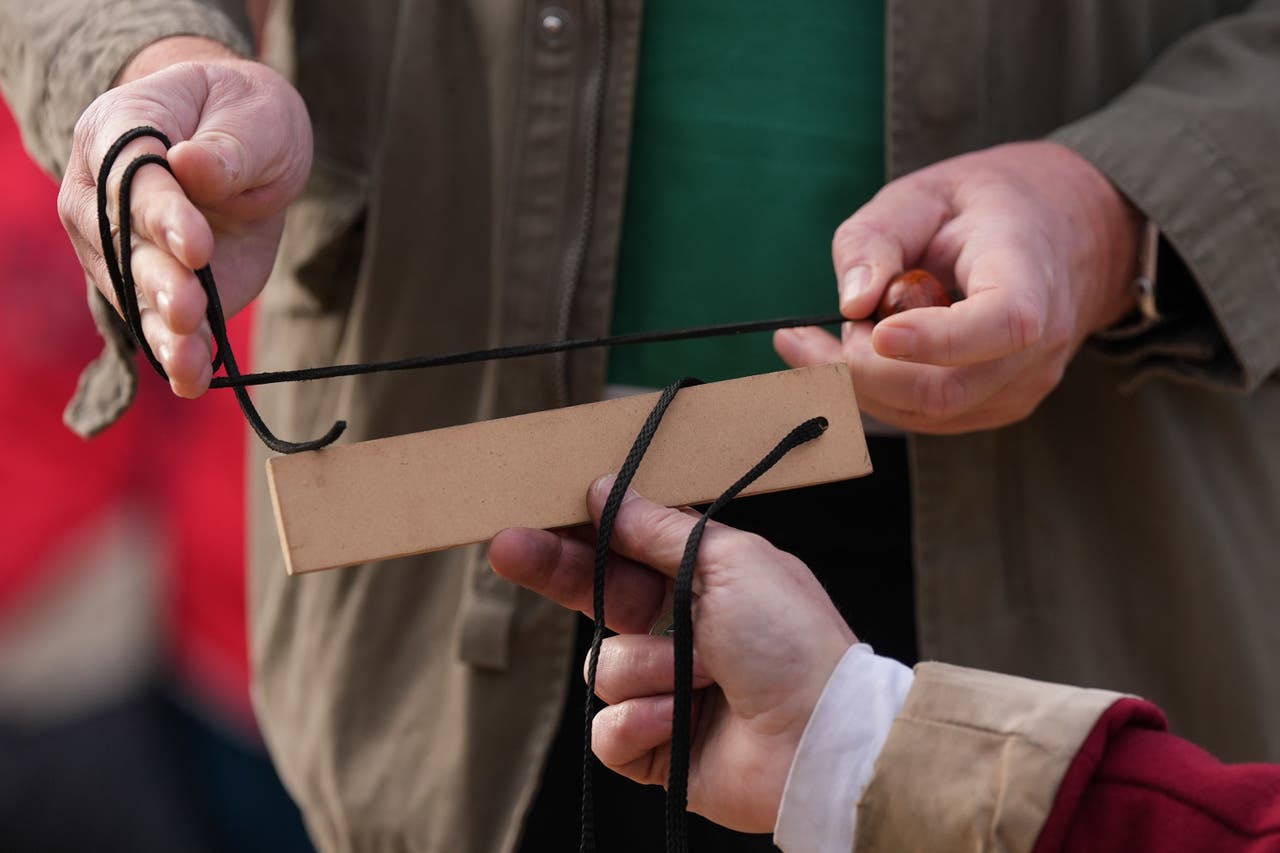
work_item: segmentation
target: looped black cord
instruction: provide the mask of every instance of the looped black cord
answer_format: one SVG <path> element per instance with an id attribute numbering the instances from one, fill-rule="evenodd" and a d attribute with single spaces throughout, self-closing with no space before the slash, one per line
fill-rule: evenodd
<path id="1" fill-rule="evenodd" d="M 123 134 L 108 150 L 100 167 L 97 184 L 98 223 L 102 254 L 123 319 L 147 359 L 158 374 L 167 380 L 167 375 L 152 350 L 143 333 L 131 262 L 131 219 L 130 206 L 132 181 L 138 169 L 149 163 L 157 164 L 172 172 L 166 160 L 158 155 L 150 154 L 139 157 L 129 164 L 122 178 L 119 192 L 121 257 L 116 254 L 109 215 L 107 182 L 111 169 L 126 145 L 137 139 L 149 136 L 158 139 L 166 150 L 172 146 L 167 136 L 155 128 L 137 127 Z"/>
<path id="2" fill-rule="evenodd" d="M 794 448 L 821 435 L 828 427 L 827 418 L 815 417 L 802 423 L 783 438 L 763 459 L 715 500 L 706 510 L 690 532 L 674 586 L 675 697 L 666 811 L 666 836 L 668 853 L 687 853 L 687 798 L 692 698 L 692 584 L 699 546 L 707 521 Z M 618 473 L 601 513 L 596 544 L 593 578 L 593 609 L 594 631 L 589 653 L 585 702 L 580 837 L 580 853 L 595 853 L 593 786 L 596 759 L 591 748 L 592 726 L 598 707 L 595 690 L 599 656 L 605 625 L 605 596 L 606 570 L 615 520 L 626 492 L 671 402 L 682 388 L 699 383 L 699 379 L 685 378 L 668 385 L 646 419 Z"/>
<path id="3" fill-rule="evenodd" d="M 784 437 L 765 457 L 714 501 L 701 515 L 689 535 L 673 588 L 674 698 L 671 750 L 666 801 L 666 836 L 668 853 L 687 853 L 687 794 L 691 741 L 693 644 L 692 609 L 692 589 L 698 550 L 708 520 L 736 497 L 740 492 L 765 473 L 794 448 L 822 435 L 830 424 L 825 417 L 816 417 L 803 422 Z"/>
<path id="4" fill-rule="evenodd" d="M 241 374 L 227 337 L 225 319 L 211 269 L 207 266 L 195 272 L 208 299 L 207 315 L 216 347 L 212 365 L 214 373 L 225 367 L 225 376 L 214 376 L 210 388 L 232 388 L 243 412 L 257 436 L 274 452 L 289 453 L 318 449 L 333 443 L 344 431 L 347 422 L 338 420 L 324 436 L 310 441 L 290 442 L 277 438 L 264 423 L 245 389 L 251 386 L 483 362 L 565 352 L 574 350 L 692 339 L 807 326 L 837 325 L 846 319 L 835 313 L 703 326 L 676 330 L 647 332 L 491 348 L 431 356 L 420 356 L 381 362 L 367 362 L 280 371 Z M 160 141 L 166 150 L 172 146 L 167 136 L 154 127 L 142 126 L 127 131 L 109 147 L 100 167 L 97 184 L 98 225 L 103 258 L 125 323 L 153 369 L 163 378 L 169 379 L 144 336 L 132 267 L 131 238 L 131 191 L 136 172 L 146 165 L 158 165 L 173 173 L 166 159 L 157 154 L 142 155 L 131 162 L 122 175 L 119 193 L 120 251 L 117 257 L 109 216 L 107 180 L 116 161 L 129 142 L 148 136 Z"/>
<path id="5" fill-rule="evenodd" d="M 595 761 L 591 746 L 592 723 L 598 708 L 595 687 L 599 656 L 605 625 L 605 599 L 604 594 L 606 570 L 614 524 L 624 496 L 671 402 L 682 388 L 701 383 L 697 379 L 686 377 L 673 383 L 665 389 L 644 423 L 619 471 L 601 512 L 595 553 L 593 583 L 593 609 L 594 631 L 589 653 L 584 726 L 580 853 L 592 853 L 595 849 L 593 788 Z"/>
<path id="6" fill-rule="evenodd" d="M 132 184 L 139 170 L 148 165 L 159 165 L 174 174 L 166 159 L 158 154 L 144 154 L 131 161 L 122 174 L 118 196 L 120 249 L 117 257 L 111 230 L 107 189 L 107 180 L 116 161 L 128 143 L 143 137 L 157 138 L 167 150 L 172 146 L 167 136 L 155 128 L 144 126 L 129 130 L 118 138 L 107 151 L 99 171 L 97 185 L 97 212 L 102 254 L 124 320 L 136 342 L 155 371 L 165 380 L 169 378 L 149 345 L 143 331 L 135 281 L 132 269 L 132 247 L 131 198 Z M 207 297 L 207 317 L 217 349 L 212 364 L 213 371 L 224 368 L 228 379 L 233 382 L 242 378 L 227 335 L 225 319 L 215 281 L 210 266 L 194 271 Z M 235 384 L 234 392 L 241 409 L 254 431 L 270 450 L 280 453 L 291 453 L 322 448 L 337 439 L 345 429 L 345 421 L 339 421 L 321 438 L 303 442 L 287 442 L 275 436 L 262 419 L 243 384 Z"/>

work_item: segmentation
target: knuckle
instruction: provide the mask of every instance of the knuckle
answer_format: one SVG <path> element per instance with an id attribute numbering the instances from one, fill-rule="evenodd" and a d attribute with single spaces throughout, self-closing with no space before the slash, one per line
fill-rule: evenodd
<path id="1" fill-rule="evenodd" d="M 833 254 L 851 259 L 857 255 L 875 252 L 883 248 L 893 241 L 882 225 L 874 220 L 855 216 L 844 221 L 837 229 L 833 237 L 832 246 Z"/>
<path id="2" fill-rule="evenodd" d="M 962 380 L 950 371 L 929 371 L 921 374 L 916 383 L 916 399 L 919 412 L 932 420 L 948 420 L 964 412 L 966 408 L 967 390 Z"/>
<path id="3" fill-rule="evenodd" d="M 635 709 L 631 703 L 612 704 L 606 713 L 601 713 L 596 716 L 592 731 L 592 742 L 593 750 L 603 763 L 612 768 L 628 763 L 634 757 L 628 754 L 629 729 L 634 725 Z"/>
<path id="4" fill-rule="evenodd" d="M 708 565 L 731 567 L 760 562 L 762 556 L 774 547 L 759 534 L 723 527 L 707 528 L 700 550 L 704 561 Z"/>
<path id="5" fill-rule="evenodd" d="M 1044 335 L 1045 319 L 1043 311 L 1037 306 L 1024 299 L 1018 299 L 1010 302 L 1007 308 L 1006 318 L 1007 330 L 1010 343 L 1015 351 L 1025 350 L 1038 344 Z"/>
<path id="6" fill-rule="evenodd" d="M 65 229 L 70 233 L 77 233 L 80 229 L 82 215 L 85 207 L 82 192 L 69 176 L 61 185 L 58 193 L 56 207 L 61 221 Z"/>
<path id="7" fill-rule="evenodd" d="M 943 363 L 947 365 L 954 365 L 956 362 L 956 354 L 957 343 L 963 343 L 957 340 L 957 332 L 953 324 L 948 323 L 945 328 L 944 337 L 944 342 Z"/>
<path id="8" fill-rule="evenodd" d="M 91 103 L 78 118 L 73 129 L 73 153 L 84 153 L 84 149 L 97 137 L 102 126 L 107 112 L 104 108 L 104 102 L 113 94 L 109 92 L 101 95 Z"/>
<path id="9" fill-rule="evenodd" d="M 683 542 L 687 533 L 688 519 L 677 511 L 658 505 L 649 505 L 644 514 L 637 517 L 637 530 L 648 535 L 656 541 L 676 543 Z"/>

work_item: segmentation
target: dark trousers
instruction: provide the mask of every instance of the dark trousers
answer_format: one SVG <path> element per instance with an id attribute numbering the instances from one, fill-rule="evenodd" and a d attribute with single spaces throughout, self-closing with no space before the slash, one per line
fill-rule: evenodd
<path id="1" fill-rule="evenodd" d="M 800 557 L 815 572 L 859 638 L 872 644 L 877 651 L 913 666 L 917 659 L 912 576 L 910 499 L 905 440 L 898 438 L 870 438 L 869 442 L 875 473 L 867 478 L 795 491 L 739 499 L 723 510 L 717 520 L 764 536 L 776 546 Z M 530 853 L 578 849 L 578 812 L 585 685 L 580 677 L 571 677 L 562 718 L 537 795 L 528 818 L 521 850 Z M 594 784 L 597 848 L 603 853 L 650 853 L 663 850 L 663 788 L 636 784 L 598 766 Z M 702 853 L 775 850 L 768 835 L 746 835 L 726 830 L 696 816 L 690 816 L 690 847 Z M 591 622 L 583 618 L 578 625 L 575 665 L 584 658 L 591 636 Z"/>

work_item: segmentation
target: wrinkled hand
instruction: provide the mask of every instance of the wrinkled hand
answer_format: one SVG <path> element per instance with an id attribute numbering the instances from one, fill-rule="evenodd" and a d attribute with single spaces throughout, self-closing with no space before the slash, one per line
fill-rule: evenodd
<path id="1" fill-rule="evenodd" d="M 842 342 L 818 328 L 778 331 L 775 349 L 793 367 L 844 360 L 850 366 L 861 408 L 878 419 L 918 433 L 957 433 L 1006 425 L 1028 417 L 1060 380 L 1064 370 L 1087 336 L 1119 320 L 1133 305 L 1129 287 L 1135 272 L 1139 217 L 1094 166 L 1067 148 L 1046 141 L 1001 146 L 948 160 L 892 182 L 836 230 L 832 254 L 840 287 L 841 313 L 855 322 L 845 324 Z M 913 265 L 925 268 L 967 297 L 949 308 L 916 308 L 873 325 L 869 320 L 890 277 Z"/>
<path id="2" fill-rule="evenodd" d="M 224 308 L 228 315 L 244 307 L 261 291 L 274 262 L 286 207 L 300 192 L 311 168 L 311 124 L 300 96 L 285 79 L 265 65 L 238 58 L 219 44 L 203 39 L 183 38 L 161 41 L 139 54 L 121 74 L 122 84 L 96 99 L 80 118 L 59 198 L 59 211 L 84 268 L 113 306 L 116 302 L 99 245 L 96 192 L 97 173 L 107 149 L 123 132 L 140 125 L 155 126 L 175 144 L 167 155 L 177 179 L 158 167 L 144 167 L 135 178 L 131 207 L 134 236 L 134 269 L 146 338 L 169 375 L 174 393 L 193 398 L 208 389 L 213 342 L 205 316 L 207 299 L 192 271 L 212 262 Z M 135 141 L 124 151 L 109 181 L 113 225 L 119 221 L 115 208 L 120 176 L 127 163 L 143 153 L 165 154 L 161 142 L 149 138 Z M 170 62 L 195 57 L 197 61 Z"/>
<path id="3" fill-rule="evenodd" d="M 689 785 L 689 809 L 731 828 L 751 832 L 772 831 L 788 772 L 801 736 L 829 676 L 855 637 L 807 566 L 756 536 L 711 522 L 702 541 L 694 587 L 694 723 Z M 597 679 L 597 694 L 608 704 L 595 719 L 592 748 L 605 765 L 634 781 L 664 785 L 668 776 L 673 699 L 673 646 L 669 637 L 649 637 L 648 629 L 662 613 L 696 515 L 659 506 L 631 492 L 617 515 L 606 596 L 608 626 L 620 634 L 603 641 Z M 563 605 L 591 613 L 594 546 L 569 534 L 512 528 L 499 534 L 490 544 L 489 559 L 498 573 Z M 592 485 L 587 503 L 596 522 L 613 480 L 610 476 Z"/>

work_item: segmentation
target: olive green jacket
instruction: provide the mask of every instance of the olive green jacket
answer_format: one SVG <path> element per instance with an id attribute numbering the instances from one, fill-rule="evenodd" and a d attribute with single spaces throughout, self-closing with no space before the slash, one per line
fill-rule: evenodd
<path id="1" fill-rule="evenodd" d="M 1280 759 L 1280 383 L 1274 379 L 1280 358 L 1280 1 L 1115 0 L 887 0 L 888 172 L 894 176 L 962 151 L 1049 134 L 1090 158 L 1160 227 L 1175 255 L 1162 272 L 1162 286 L 1202 294 L 1206 303 L 1148 332 L 1096 346 L 1075 360 L 1057 390 L 1022 424 L 976 435 L 911 439 L 919 629 L 923 654 L 959 664 L 1145 695 L 1167 709 L 1176 730 L 1231 758 Z M 293 79 L 310 107 L 317 142 L 314 176 L 290 215 L 275 274 L 260 303 L 257 368 L 287 368 L 605 333 L 610 318 L 641 17 L 641 0 L 343 2 L 277 2 L 264 53 Z M 508 851 L 516 844 L 570 675 L 571 615 L 494 579 L 479 548 L 288 579 L 270 521 L 259 452 L 253 461 L 252 647 L 259 718 L 280 772 L 324 850 Z M 0 0 L 0 77 L 33 152 L 55 172 L 64 163 L 75 118 L 135 50 L 166 34 L 205 34 L 248 52 L 248 28 L 235 0 Z M 347 441 L 535 410 L 594 397 L 602 387 L 602 357 L 588 354 L 266 388 L 256 394 L 268 422 L 285 439 L 313 438 L 339 416 L 351 420 Z M 94 367 L 68 416 L 86 433 L 106 425 L 132 396 L 126 359 L 115 353 Z"/>

